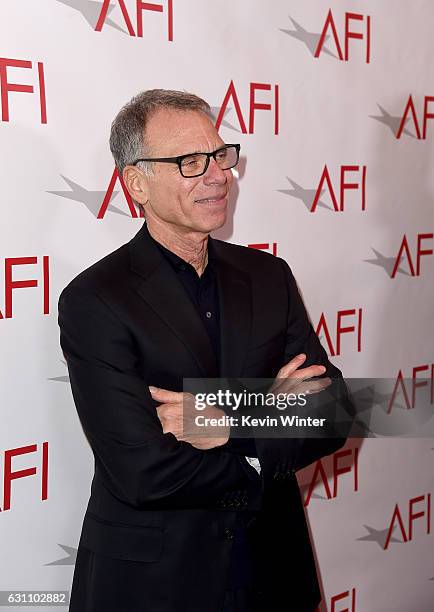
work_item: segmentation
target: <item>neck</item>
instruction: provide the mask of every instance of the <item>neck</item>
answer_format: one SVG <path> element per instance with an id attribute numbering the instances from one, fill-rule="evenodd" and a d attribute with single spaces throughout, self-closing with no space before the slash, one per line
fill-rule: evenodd
<path id="1" fill-rule="evenodd" d="M 193 231 L 182 232 L 175 226 L 171 227 L 165 224 L 158 223 L 154 223 L 147 219 L 147 227 L 152 238 L 193 266 L 200 277 L 204 271 L 208 261 L 208 238 L 209 234 Z"/>

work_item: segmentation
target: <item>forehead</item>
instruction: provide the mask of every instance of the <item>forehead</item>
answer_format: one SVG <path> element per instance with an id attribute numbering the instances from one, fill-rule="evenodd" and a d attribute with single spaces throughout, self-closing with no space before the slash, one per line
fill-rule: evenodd
<path id="1" fill-rule="evenodd" d="M 156 156 L 175 156 L 197 151 L 212 151 L 221 146 L 223 142 L 210 118 L 202 111 L 188 111 L 172 109 L 159 109 L 149 119 L 145 133 L 145 140 L 152 154 Z"/>

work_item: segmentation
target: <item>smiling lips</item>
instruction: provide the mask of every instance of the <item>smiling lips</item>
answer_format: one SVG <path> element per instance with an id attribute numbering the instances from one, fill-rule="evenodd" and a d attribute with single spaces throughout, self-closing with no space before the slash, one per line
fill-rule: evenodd
<path id="1" fill-rule="evenodd" d="M 227 193 L 221 193 L 223 194 L 218 194 L 212 197 L 199 199 L 195 200 L 196 203 L 213 203 L 218 202 L 226 198 Z"/>

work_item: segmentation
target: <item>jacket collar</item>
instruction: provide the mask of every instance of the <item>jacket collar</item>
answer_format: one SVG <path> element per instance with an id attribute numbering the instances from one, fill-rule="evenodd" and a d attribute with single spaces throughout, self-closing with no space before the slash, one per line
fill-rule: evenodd
<path id="1" fill-rule="evenodd" d="M 226 243 L 210 238 L 216 266 L 220 312 L 221 368 L 219 373 L 209 337 L 201 320 L 176 274 L 150 236 L 145 222 L 142 227 L 129 243 L 131 271 L 139 277 L 136 288 L 139 294 L 164 321 L 181 340 L 190 352 L 203 376 L 211 378 L 220 376 L 235 377 L 241 374 L 251 330 L 252 314 L 251 285 L 249 275 L 237 267 Z"/>

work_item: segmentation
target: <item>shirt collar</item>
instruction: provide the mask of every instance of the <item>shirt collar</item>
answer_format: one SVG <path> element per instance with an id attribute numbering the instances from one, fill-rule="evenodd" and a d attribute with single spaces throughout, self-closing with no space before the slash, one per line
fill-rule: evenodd
<path id="1" fill-rule="evenodd" d="M 180 271 L 191 270 L 197 275 L 195 268 L 188 262 L 183 259 L 175 253 L 164 246 L 152 237 L 148 230 L 149 235 L 161 252 L 171 264 L 175 270 Z M 207 245 L 208 255 L 208 262 L 203 274 L 208 270 L 208 272 L 214 272 L 215 267 L 216 255 L 212 238 L 209 236 Z"/>

